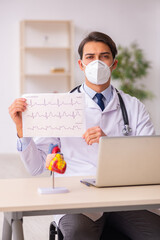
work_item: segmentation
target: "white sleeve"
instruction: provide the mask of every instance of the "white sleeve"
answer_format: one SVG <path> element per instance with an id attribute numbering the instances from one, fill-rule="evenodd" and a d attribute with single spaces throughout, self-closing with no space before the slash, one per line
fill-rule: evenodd
<path id="1" fill-rule="evenodd" d="M 139 103 L 139 112 L 138 110 L 139 114 L 138 115 L 137 122 L 136 135 L 142 135 L 140 136 L 144 135 L 142 136 L 149 135 L 155 135 L 155 132 L 153 124 L 152 124 L 150 116 L 146 109 L 144 104 L 140 102 Z"/>
<path id="2" fill-rule="evenodd" d="M 25 167 L 30 174 L 33 175 L 38 175 L 42 173 L 46 170 L 45 165 L 46 156 L 48 152 L 49 146 L 52 142 L 55 146 L 57 143 L 60 148 L 60 139 L 58 138 L 39 138 L 37 139 L 30 139 L 30 140 L 26 148 L 18 153 L 20 153 L 20 155 L 21 159 L 25 166 Z"/>

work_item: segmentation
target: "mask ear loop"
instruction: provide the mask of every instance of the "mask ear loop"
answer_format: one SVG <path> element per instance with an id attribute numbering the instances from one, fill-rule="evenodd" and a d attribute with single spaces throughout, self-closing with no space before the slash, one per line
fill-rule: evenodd
<path id="1" fill-rule="evenodd" d="M 81 61 L 81 62 L 83 66 L 84 67 L 88 66 L 84 64 L 82 60 Z M 86 78 L 85 68 L 83 71 L 83 72 Z"/>
<path id="2" fill-rule="evenodd" d="M 82 65 L 86 67 L 87 65 L 84 64 L 82 60 L 81 61 Z"/>
<path id="3" fill-rule="evenodd" d="M 115 60 L 114 58 L 113 63 L 108 67 L 110 68 L 114 65 L 115 61 Z"/>

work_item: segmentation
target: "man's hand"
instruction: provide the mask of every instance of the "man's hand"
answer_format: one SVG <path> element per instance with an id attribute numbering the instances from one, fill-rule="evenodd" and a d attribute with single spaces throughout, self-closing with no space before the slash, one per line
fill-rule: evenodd
<path id="1" fill-rule="evenodd" d="M 25 111 L 27 106 L 26 99 L 24 98 L 19 98 L 17 99 L 13 102 L 9 108 L 9 113 L 12 119 L 16 125 L 17 133 L 20 138 L 23 137 L 22 124 L 22 112 L 24 112 Z"/>
<path id="2" fill-rule="evenodd" d="M 106 136 L 106 135 L 99 126 L 94 127 L 90 128 L 83 134 L 82 138 L 83 137 L 88 145 L 92 145 L 94 143 L 99 143 L 99 138 L 102 136 Z"/>
<path id="3" fill-rule="evenodd" d="M 51 161 L 52 161 L 56 154 L 55 153 L 53 154 L 48 154 L 46 158 L 46 168 L 48 169 L 49 166 Z"/>

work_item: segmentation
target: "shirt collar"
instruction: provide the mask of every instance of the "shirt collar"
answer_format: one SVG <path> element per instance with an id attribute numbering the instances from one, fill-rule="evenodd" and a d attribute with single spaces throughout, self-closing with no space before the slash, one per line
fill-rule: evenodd
<path id="1" fill-rule="evenodd" d="M 112 91 L 112 87 L 110 84 L 108 88 L 107 88 L 102 92 L 101 92 L 105 98 L 107 102 L 109 102 L 113 93 L 112 94 L 113 89 Z M 96 93 L 93 89 L 89 88 L 84 82 L 82 85 L 85 92 L 93 99 Z"/>

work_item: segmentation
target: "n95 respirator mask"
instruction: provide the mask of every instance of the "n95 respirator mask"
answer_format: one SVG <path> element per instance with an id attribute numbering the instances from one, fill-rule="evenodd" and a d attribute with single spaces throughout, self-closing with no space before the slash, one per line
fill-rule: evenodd
<path id="1" fill-rule="evenodd" d="M 82 61 L 82 63 L 85 67 L 85 75 L 89 82 L 90 82 L 97 85 L 101 85 L 107 83 L 110 78 L 111 74 L 111 70 L 110 69 L 111 67 L 114 63 L 110 66 L 109 66 L 102 61 L 98 60 L 96 60 L 91 62 L 87 65 L 85 65 Z"/>

